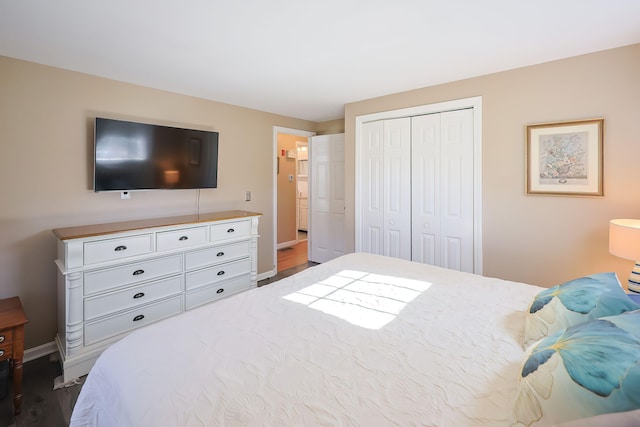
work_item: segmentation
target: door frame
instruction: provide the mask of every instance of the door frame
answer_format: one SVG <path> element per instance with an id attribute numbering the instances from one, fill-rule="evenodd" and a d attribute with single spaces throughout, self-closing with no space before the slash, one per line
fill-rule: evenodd
<path id="1" fill-rule="evenodd" d="M 273 219 L 273 266 L 272 275 L 277 274 L 277 232 L 278 194 L 277 182 L 278 150 L 278 134 L 283 134 L 294 135 L 308 138 L 316 135 L 316 132 L 306 131 L 302 130 L 277 126 L 273 126 L 272 155 L 273 153 L 272 173 L 273 201 L 272 199 L 273 207 L 272 213 Z M 309 187 L 309 193 L 311 190 Z"/>
<path id="2" fill-rule="evenodd" d="M 360 174 L 362 168 L 360 164 L 363 143 L 361 130 L 362 124 L 373 121 L 438 113 L 469 108 L 473 108 L 474 182 L 474 232 L 474 273 L 482 275 L 482 96 L 467 98 L 400 109 L 355 116 L 355 226 L 355 250 L 359 253 L 362 249 L 362 231 L 361 226 L 362 222 Z"/>
<path id="3" fill-rule="evenodd" d="M 298 238 L 298 233 L 300 222 L 300 211 L 298 199 L 298 190 L 300 183 L 300 177 L 301 177 L 299 168 L 300 166 L 300 161 L 298 157 L 300 154 L 300 147 L 302 146 L 306 147 L 307 155 L 307 199 L 308 197 L 310 187 L 309 182 L 309 173 L 308 175 L 309 167 L 309 138 L 307 138 L 307 142 L 296 141 L 296 160 L 295 171 L 296 175 L 295 179 L 296 189 L 296 242 L 301 242 Z M 309 221 L 309 215 L 307 215 L 307 235 L 308 237 Z"/>

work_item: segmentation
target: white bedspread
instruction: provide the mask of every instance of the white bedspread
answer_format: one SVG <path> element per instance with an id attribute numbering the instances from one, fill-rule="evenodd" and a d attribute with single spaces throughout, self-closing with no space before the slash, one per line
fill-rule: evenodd
<path id="1" fill-rule="evenodd" d="M 308 269 L 292 277 L 210 304 L 146 327 L 117 342 L 102 354 L 88 377 L 74 409 L 71 426 L 475 426 L 510 426 L 512 405 L 521 356 L 524 313 L 539 287 L 489 278 L 368 254 L 352 254 Z"/>

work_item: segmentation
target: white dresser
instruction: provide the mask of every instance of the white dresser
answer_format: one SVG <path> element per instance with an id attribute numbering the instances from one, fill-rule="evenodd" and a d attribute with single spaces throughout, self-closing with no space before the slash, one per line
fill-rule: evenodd
<path id="1" fill-rule="evenodd" d="M 194 215 L 55 229 L 54 233 L 58 239 L 58 251 L 56 263 L 58 270 L 58 331 L 56 342 L 60 353 L 64 383 L 88 373 L 99 354 L 112 343 L 139 327 L 256 286 L 258 221 L 261 214 L 237 210 Z"/>

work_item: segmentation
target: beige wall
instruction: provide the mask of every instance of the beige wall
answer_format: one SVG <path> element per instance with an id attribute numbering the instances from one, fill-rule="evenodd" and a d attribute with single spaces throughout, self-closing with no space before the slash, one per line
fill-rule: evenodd
<path id="1" fill-rule="evenodd" d="M 278 146 L 279 172 L 277 178 L 277 244 L 295 241 L 297 238 L 297 231 L 296 222 L 297 218 L 296 211 L 297 192 L 296 187 L 297 183 L 296 178 L 296 159 L 287 157 L 287 151 L 292 150 L 296 153 L 296 141 L 306 142 L 307 138 L 295 135 L 282 134 L 278 134 Z M 293 175 L 294 179 L 292 182 L 288 180 L 289 175 Z M 282 156 L 282 150 L 286 152 Z"/>
<path id="2" fill-rule="evenodd" d="M 317 135 L 337 134 L 345 132 L 345 119 L 337 119 L 335 120 L 318 123 L 317 130 Z"/>
<path id="3" fill-rule="evenodd" d="M 200 190 L 200 212 L 241 209 L 264 213 L 259 226 L 258 274 L 275 269 L 273 223 L 273 126 L 316 131 L 315 123 L 170 93 L 7 58 L 0 58 L 0 258 L 0 298 L 19 295 L 29 320 L 26 330 L 26 348 L 53 341 L 56 331 L 56 270 L 53 262 L 56 256 L 56 242 L 50 229 L 67 226 L 196 213 L 196 190 L 134 192 L 130 200 L 120 200 L 119 193 L 94 193 L 91 188 L 92 160 L 92 121 L 96 114 L 218 131 L 220 135 L 218 189 Z M 244 202 L 245 190 L 252 191 L 252 202 Z"/>
<path id="4" fill-rule="evenodd" d="M 353 250 L 354 232 L 354 212 L 355 116 L 476 96 L 483 98 L 483 267 L 485 275 L 549 286 L 580 275 L 604 271 L 616 271 L 625 282 L 633 263 L 616 258 L 608 253 L 608 221 L 613 218 L 640 218 L 640 174 L 638 164 L 640 152 L 640 44 L 621 48 L 383 97 L 345 105 L 346 140 L 347 220 L 349 250 Z M 525 126 L 529 124 L 590 118 L 605 117 L 604 154 L 604 198 L 529 196 L 524 195 L 525 151 Z"/>
<path id="5" fill-rule="evenodd" d="M 607 221 L 617 217 L 640 217 L 640 193 L 637 160 L 640 156 L 640 78 L 640 44 L 617 49 L 345 105 L 345 119 L 318 124 L 66 71 L 0 56 L 0 287 L 0 297 L 20 296 L 30 321 L 25 332 L 27 349 L 53 340 L 56 330 L 56 297 L 55 240 L 50 230 L 57 227 L 171 215 L 195 213 L 197 196 L 194 190 L 134 192 L 131 200 L 120 200 L 118 193 L 95 193 L 91 190 L 92 120 L 98 114 L 171 125 L 182 125 L 220 132 L 219 188 L 200 191 L 200 212 L 240 208 L 261 212 L 258 273 L 275 269 L 274 251 L 272 167 L 273 126 L 327 133 L 346 132 L 347 250 L 354 250 L 354 119 L 358 115 L 481 95 L 483 99 L 483 224 L 484 274 L 548 286 L 581 274 L 615 270 L 623 280 L 633 264 L 607 254 Z M 524 128 L 527 123 L 605 117 L 605 198 L 524 196 Z M 252 191 L 252 202 L 243 202 L 245 190 Z"/>

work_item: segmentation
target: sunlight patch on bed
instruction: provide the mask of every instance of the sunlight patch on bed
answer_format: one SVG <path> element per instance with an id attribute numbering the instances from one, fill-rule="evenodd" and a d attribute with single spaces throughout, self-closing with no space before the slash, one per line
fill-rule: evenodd
<path id="1" fill-rule="evenodd" d="M 332 276 L 284 297 L 286 299 L 343 319 L 355 325 L 371 329 L 380 329 L 391 321 L 412 301 L 419 295 L 430 287 L 431 283 L 416 280 L 349 270 L 344 270 Z"/>

